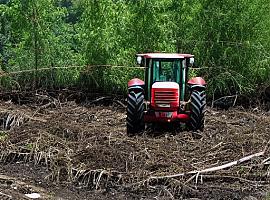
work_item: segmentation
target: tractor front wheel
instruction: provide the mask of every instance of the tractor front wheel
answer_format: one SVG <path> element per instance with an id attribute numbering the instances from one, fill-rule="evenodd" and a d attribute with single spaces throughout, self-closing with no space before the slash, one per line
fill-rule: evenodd
<path id="1" fill-rule="evenodd" d="M 204 117 L 206 106 L 206 96 L 205 91 L 201 91 L 193 90 L 191 93 L 190 102 L 191 100 L 191 107 L 190 120 L 188 124 L 189 129 L 193 131 L 197 131 L 198 130 L 203 131 L 204 125 Z"/>
<path id="2" fill-rule="evenodd" d="M 130 135 L 134 135 L 144 130 L 145 126 L 143 117 L 144 109 L 144 104 L 143 106 L 144 100 L 144 95 L 142 91 L 137 92 L 133 91 L 131 91 L 128 95 L 127 104 L 128 102 L 127 109 L 127 134 Z"/>

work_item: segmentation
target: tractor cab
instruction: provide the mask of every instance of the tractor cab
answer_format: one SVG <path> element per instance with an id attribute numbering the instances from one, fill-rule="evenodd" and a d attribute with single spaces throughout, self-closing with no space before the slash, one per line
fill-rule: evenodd
<path id="1" fill-rule="evenodd" d="M 140 66 L 145 67 L 145 99 L 151 99 L 151 90 L 154 83 L 158 82 L 160 84 L 155 84 L 162 87 L 164 86 L 165 88 L 173 84 L 167 82 L 174 82 L 178 84 L 181 90 L 179 95 L 180 100 L 184 100 L 186 86 L 185 88 L 188 71 L 188 67 L 193 66 L 194 60 L 193 55 L 189 54 L 178 54 L 156 53 L 150 53 L 146 54 L 137 54 L 137 61 Z"/>
<path id="2" fill-rule="evenodd" d="M 188 81 L 188 69 L 194 65 L 194 56 L 190 54 L 164 53 L 147 53 L 145 54 L 136 54 L 137 62 L 140 66 L 145 68 L 145 72 L 144 81 L 136 78 L 129 81 L 128 88 L 129 93 L 128 96 L 127 119 L 127 132 L 134 133 L 142 131 L 145 123 L 166 122 L 184 122 L 193 129 L 202 129 L 204 116 L 205 100 L 205 81 L 200 77 L 195 77 Z M 198 100 L 202 103 L 192 102 L 193 97 L 196 96 L 194 101 Z M 195 114 L 198 116 L 196 120 L 192 120 L 192 118 L 196 118 Z"/>

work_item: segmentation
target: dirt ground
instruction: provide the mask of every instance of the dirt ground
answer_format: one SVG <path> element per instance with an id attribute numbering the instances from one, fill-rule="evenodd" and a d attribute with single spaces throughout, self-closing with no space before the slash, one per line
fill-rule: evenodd
<path id="1" fill-rule="evenodd" d="M 29 199 L 25 194 L 37 193 L 41 195 L 41 199 L 251 199 L 270 199 L 270 170 L 269 166 L 270 162 L 269 144 L 270 138 L 270 113 L 256 108 L 247 110 L 240 107 L 227 110 L 219 110 L 208 108 L 206 115 L 206 123 L 204 132 L 199 135 L 183 130 L 175 130 L 163 128 L 150 129 L 141 135 L 133 137 L 127 137 L 125 127 L 125 110 L 121 102 L 114 101 L 105 105 L 91 103 L 85 104 L 78 104 L 73 101 L 61 102 L 55 99 L 40 95 L 36 100 L 19 105 L 12 100 L 0 101 L 0 161 L 0 199 Z M 237 160 L 232 166 L 205 171 L 201 170 L 222 166 Z"/>

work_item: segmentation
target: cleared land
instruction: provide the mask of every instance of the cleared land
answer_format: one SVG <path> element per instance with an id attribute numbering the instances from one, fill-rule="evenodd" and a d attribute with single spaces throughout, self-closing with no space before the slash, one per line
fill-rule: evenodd
<path id="1" fill-rule="evenodd" d="M 191 132 L 165 129 L 148 130 L 144 134 L 134 137 L 127 137 L 125 127 L 125 110 L 119 101 L 115 101 L 107 105 L 77 104 L 73 101 L 61 102 L 45 95 L 37 95 L 21 105 L 15 104 L 11 101 L 0 101 L 0 147 L 1 151 L 0 178 L 0 199 L 28 199 L 24 194 L 37 192 L 45 199 L 180 199 L 198 198 L 203 199 L 255 199 L 267 199 L 269 189 L 270 163 L 269 143 L 270 139 L 270 113 L 257 109 L 247 111 L 241 108 L 230 109 L 226 111 L 220 110 L 208 109 L 207 113 L 205 130 L 201 137 L 195 137 Z M 202 170 L 223 165 L 237 160 L 233 166 L 208 172 Z M 238 159 L 257 153 L 262 153 L 243 161 Z"/>

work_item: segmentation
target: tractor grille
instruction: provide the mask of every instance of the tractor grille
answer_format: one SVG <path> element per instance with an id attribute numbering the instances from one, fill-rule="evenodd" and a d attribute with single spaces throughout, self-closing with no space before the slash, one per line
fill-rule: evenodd
<path id="1" fill-rule="evenodd" d="M 156 105 L 159 106 L 159 105 L 161 106 L 167 104 L 172 104 L 170 103 L 178 101 L 178 95 L 176 91 L 155 91 L 154 96 L 154 100 Z"/>

